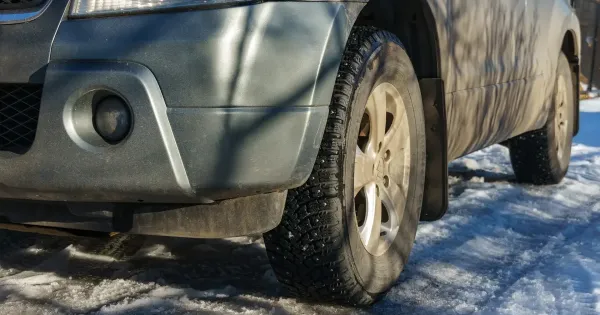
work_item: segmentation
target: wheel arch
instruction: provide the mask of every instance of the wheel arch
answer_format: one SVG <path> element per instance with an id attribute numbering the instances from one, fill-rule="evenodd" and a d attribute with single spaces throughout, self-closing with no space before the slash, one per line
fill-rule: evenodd
<path id="1" fill-rule="evenodd" d="M 579 128 L 579 119 L 580 107 L 579 103 L 580 97 L 579 91 L 580 81 L 580 51 L 579 42 L 577 38 L 576 32 L 572 30 L 567 30 L 563 36 L 563 40 L 561 46 L 561 52 L 565 54 L 571 66 L 571 69 L 573 81 L 573 88 L 575 100 L 574 99 L 575 109 L 574 107 L 575 112 L 574 116 L 575 120 L 574 125 L 574 135 L 577 135 Z"/>
<path id="2" fill-rule="evenodd" d="M 404 45 L 412 62 L 419 79 L 426 78 L 441 78 L 441 67 L 440 48 L 435 19 L 431 8 L 429 4 L 426 0 L 405 0 L 401 1 L 389 0 L 370 0 L 361 10 L 356 19 L 353 25 L 372 26 L 391 32 L 396 35 Z"/>
<path id="3" fill-rule="evenodd" d="M 572 30 L 567 30 L 564 34 L 561 49 L 562 52 L 565 53 L 570 61 L 575 61 L 574 59 L 579 57 L 579 44 L 576 40 L 576 36 L 574 31 Z"/>

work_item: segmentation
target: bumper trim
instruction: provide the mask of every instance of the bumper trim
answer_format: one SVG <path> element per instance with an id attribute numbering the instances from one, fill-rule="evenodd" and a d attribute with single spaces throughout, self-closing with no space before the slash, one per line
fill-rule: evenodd
<path id="1" fill-rule="evenodd" d="M 40 117 L 36 137 L 29 151 L 21 155 L 0 155 L 0 198 L 49 201 L 161 203 L 204 203 L 281 191 L 300 186 L 308 178 L 317 155 L 328 113 L 328 106 L 294 106 L 272 107 L 267 106 L 214 108 L 167 108 L 157 81 L 148 68 L 137 63 L 115 62 L 64 61 L 49 63 L 40 109 Z M 133 127 L 128 137 L 119 144 L 113 145 L 95 141 L 89 134 L 95 134 L 91 121 L 93 102 L 108 92 L 117 94 L 128 103 L 133 115 Z"/>
<path id="2" fill-rule="evenodd" d="M 48 66 L 41 103 L 37 134 L 31 149 L 25 154 L 18 156 L 0 156 L 0 198 L 46 200 L 55 200 L 131 202 L 143 201 L 152 202 L 212 202 L 193 193 L 167 114 L 167 110 L 158 84 L 150 70 L 139 64 L 127 62 L 52 62 Z M 119 145 L 100 147 L 88 143 L 79 136 L 72 126 L 81 122 L 74 119 L 74 104 L 94 90 L 116 91 L 126 99 L 134 111 L 135 125 L 128 139 Z"/>

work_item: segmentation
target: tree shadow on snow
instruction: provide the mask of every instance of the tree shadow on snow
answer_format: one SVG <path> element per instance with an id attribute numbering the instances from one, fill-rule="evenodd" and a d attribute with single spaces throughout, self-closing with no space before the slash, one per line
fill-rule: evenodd
<path id="1" fill-rule="evenodd" d="M 50 304 L 64 312 L 89 312 L 108 304 L 114 303 L 126 297 L 117 295 L 90 309 L 82 309 L 68 303 L 61 303 L 60 299 L 39 299 L 19 293 L 19 287 L 9 285 L 14 278 L 25 277 L 38 273 L 51 273 L 73 283 L 83 282 L 97 285 L 105 280 L 127 279 L 142 284 L 156 284 L 163 287 L 182 288 L 182 296 L 188 296 L 192 299 L 212 301 L 220 301 L 232 308 L 262 309 L 268 312 L 275 307 L 267 299 L 283 296 L 269 266 L 266 254 L 261 244 L 246 238 L 240 241 L 220 240 L 206 240 L 137 236 L 116 237 L 111 239 L 67 238 L 28 234 L 1 230 L 2 239 L 0 250 L 3 254 L 0 261 L 3 270 L 13 271 L 0 279 L 0 304 L 12 295 L 32 303 Z M 158 305 L 141 305 L 139 312 L 145 313 Z M 156 299 L 168 309 L 173 310 L 168 299 Z M 250 299 L 243 295 L 249 295 L 259 297 Z M 127 313 L 138 311 L 131 309 Z"/>
<path id="2" fill-rule="evenodd" d="M 561 255 L 564 241 L 577 237 L 585 229 L 600 224 L 600 215 L 592 214 L 590 218 L 564 217 L 555 213 L 581 213 L 580 204 L 574 205 L 569 200 L 551 198 L 561 186 L 543 187 L 514 184 L 514 175 L 510 173 L 496 173 L 483 170 L 468 170 L 460 166 L 450 170 L 450 175 L 462 179 L 450 186 L 450 208 L 445 218 L 437 222 L 421 224 L 421 229 L 434 230 L 433 236 L 418 237 L 409 262 L 392 292 L 374 309 L 374 313 L 398 312 L 402 314 L 443 314 L 462 307 L 465 313 L 477 312 L 493 314 L 503 305 L 515 290 L 515 284 L 525 277 L 540 272 L 544 284 L 558 282 L 554 277 L 551 255 Z M 578 293 L 592 293 L 594 287 L 590 272 L 578 264 L 572 264 L 563 274 L 563 280 L 573 284 L 573 290 Z M 585 305 L 597 305 L 597 296 L 590 294 L 581 303 Z M 530 295 L 531 304 L 538 303 L 540 296 Z M 556 309 L 561 310 L 561 297 L 556 297 Z M 586 253 L 579 253 L 581 257 L 586 257 Z M 476 177 L 482 179 L 472 181 Z"/>

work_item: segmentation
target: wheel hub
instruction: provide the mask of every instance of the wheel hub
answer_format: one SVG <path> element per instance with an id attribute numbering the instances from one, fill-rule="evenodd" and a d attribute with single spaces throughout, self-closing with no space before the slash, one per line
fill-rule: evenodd
<path id="1" fill-rule="evenodd" d="M 395 239 L 399 230 L 405 210 L 410 170 L 410 138 L 408 122 L 408 118 L 403 100 L 397 89 L 389 83 L 383 83 L 376 87 L 369 96 L 361 125 L 356 151 L 354 177 L 354 192 L 355 198 L 354 207 L 362 243 L 368 252 L 376 256 L 382 255 L 388 250 Z"/>

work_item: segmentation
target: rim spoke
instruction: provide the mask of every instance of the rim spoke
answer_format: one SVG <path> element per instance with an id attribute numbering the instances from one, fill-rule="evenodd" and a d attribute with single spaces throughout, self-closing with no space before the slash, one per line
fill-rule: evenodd
<path id="1" fill-rule="evenodd" d="M 391 125 L 388 131 L 385 135 L 383 146 L 384 150 L 389 150 L 387 149 L 396 150 L 402 148 L 401 143 L 397 137 L 399 132 L 401 137 L 408 133 L 407 117 L 405 111 L 404 107 L 396 104 L 395 108 L 392 112 L 393 116 L 393 120 Z"/>
<path id="2" fill-rule="evenodd" d="M 373 163 L 370 157 L 368 156 L 357 146 L 356 151 L 355 163 L 354 184 L 354 197 L 359 193 L 361 189 L 374 180 L 373 169 Z"/>
<path id="3" fill-rule="evenodd" d="M 391 220 L 387 222 L 382 224 L 380 228 L 382 233 L 384 233 L 389 234 L 393 232 L 392 227 L 391 229 L 392 223 L 391 225 Z"/>
<path id="4" fill-rule="evenodd" d="M 385 127 L 387 107 L 386 100 L 387 97 L 385 92 L 381 91 L 374 91 L 368 99 L 366 110 L 369 116 L 371 129 L 369 135 L 369 140 L 367 146 L 366 153 L 370 155 L 377 155 L 379 152 L 379 144 L 383 142 L 385 134 Z"/>
<path id="5" fill-rule="evenodd" d="M 392 212 L 394 213 L 389 213 L 391 219 L 394 214 L 398 214 L 399 210 L 403 214 L 406 201 L 405 196 L 404 189 L 399 185 L 392 179 L 390 177 L 388 187 L 382 187 L 381 195 L 381 199 L 388 211 Z"/>
<path id="6" fill-rule="evenodd" d="M 381 227 L 381 219 L 382 205 L 381 200 L 377 194 L 377 187 L 373 182 L 365 187 L 366 207 L 366 212 L 364 224 L 360 229 L 361 237 L 366 248 L 370 251 L 376 249 L 379 243 Z"/>
<path id="7" fill-rule="evenodd" d="M 393 152 L 397 152 L 405 148 L 408 142 L 409 132 L 407 117 L 403 111 L 405 110 L 399 110 L 401 116 L 395 116 L 391 127 L 387 134 L 386 134 L 383 146 L 383 150 L 390 150 Z"/>
<path id="8" fill-rule="evenodd" d="M 556 103 L 555 113 L 555 117 L 554 126 L 556 135 L 558 138 L 556 145 L 556 149 L 559 156 L 562 156 L 565 151 L 567 145 L 568 131 L 568 116 L 566 113 L 567 96 L 567 91 L 566 84 L 563 78 L 559 77 L 557 82 L 558 86 L 557 90 L 555 103 Z"/>
<path id="9" fill-rule="evenodd" d="M 398 149 L 393 151 L 391 159 L 389 163 L 388 170 L 388 176 L 401 186 L 407 186 L 410 173 L 410 167 L 406 167 L 410 164 L 411 155 L 410 157 L 411 150 L 410 145 L 410 136 L 406 130 L 406 132 L 402 131 L 398 136 L 396 140 Z"/>

